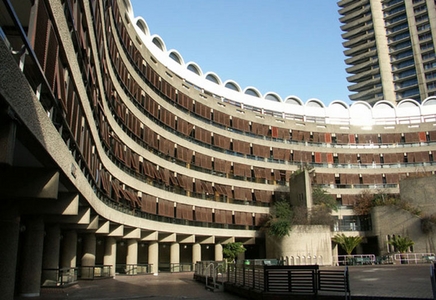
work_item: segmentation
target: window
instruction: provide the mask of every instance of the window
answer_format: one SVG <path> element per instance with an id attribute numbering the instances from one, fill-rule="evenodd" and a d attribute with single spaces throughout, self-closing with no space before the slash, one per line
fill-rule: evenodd
<path id="1" fill-rule="evenodd" d="M 420 41 L 428 39 L 431 39 L 432 36 L 431 33 L 423 33 L 425 34 L 418 35 L 419 42 Z"/>
<path id="2" fill-rule="evenodd" d="M 415 18 L 416 23 L 420 23 L 421 22 L 426 21 L 428 20 L 428 16 L 426 13 L 425 15 L 417 16 Z"/>
<path id="3" fill-rule="evenodd" d="M 419 32 L 430 28 L 430 24 L 426 23 L 427 24 L 424 24 L 417 26 L 417 31 Z"/>
<path id="4" fill-rule="evenodd" d="M 424 69 L 428 69 L 435 68 L 436 66 L 436 62 L 428 62 L 430 63 L 425 63 L 424 65 Z"/>
<path id="5" fill-rule="evenodd" d="M 423 60 L 427 60 L 430 59 L 435 58 L 435 53 L 433 52 L 429 52 L 431 53 L 423 54 L 422 53 L 422 58 Z"/>
<path id="6" fill-rule="evenodd" d="M 436 82 L 432 82 L 427 84 L 427 89 L 430 90 L 436 90 Z"/>

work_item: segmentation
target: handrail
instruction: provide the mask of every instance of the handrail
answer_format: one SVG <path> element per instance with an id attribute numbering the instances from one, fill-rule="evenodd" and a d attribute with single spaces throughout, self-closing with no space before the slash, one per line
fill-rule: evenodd
<path id="1" fill-rule="evenodd" d="M 333 264 L 334 266 L 345 265 L 368 265 L 375 264 L 376 262 L 376 256 L 373 254 L 358 254 L 356 255 L 341 255 L 333 256 Z"/>
<path id="2" fill-rule="evenodd" d="M 94 266 L 83 266 L 79 267 L 79 272 L 78 277 L 81 279 L 90 279 L 92 280 L 98 278 L 110 278 L 111 276 L 111 272 L 110 271 L 112 267 L 112 265 L 96 265 Z"/>
<path id="3" fill-rule="evenodd" d="M 41 280 L 41 287 L 60 287 L 76 283 L 78 276 L 78 268 L 46 268 L 42 269 Z"/>
<path id="4" fill-rule="evenodd" d="M 116 272 L 117 274 L 130 275 L 136 275 L 147 274 L 152 273 L 152 264 L 117 264 L 116 267 Z"/>
<path id="5" fill-rule="evenodd" d="M 394 254 L 394 259 L 395 261 L 399 261 L 401 263 L 405 263 L 407 264 L 412 263 L 416 264 L 421 263 L 427 263 L 432 262 L 436 260 L 436 257 L 434 253 L 398 253 Z"/>

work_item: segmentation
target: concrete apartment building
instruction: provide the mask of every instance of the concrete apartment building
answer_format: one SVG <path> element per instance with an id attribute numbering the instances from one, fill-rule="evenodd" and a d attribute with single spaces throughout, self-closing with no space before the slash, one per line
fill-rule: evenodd
<path id="1" fill-rule="evenodd" d="M 432 176 L 436 169 L 434 158 L 436 139 L 436 98 L 407 99 L 399 102 L 379 101 L 372 106 L 365 101 L 357 101 L 350 106 L 339 100 L 326 105 L 314 98 L 304 103 L 297 97 L 281 98 L 272 92 L 262 96 L 256 88 L 243 89 L 234 81 L 222 82 L 216 73 L 203 73 L 199 65 L 185 62 L 177 50 L 168 51 L 163 40 L 158 35 L 151 35 L 145 20 L 135 15 L 128 0 L 46 0 L 32 1 L 11 0 L 0 2 L 0 187 L 2 244 L 0 248 L 0 293 L 8 300 L 15 295 L 38 296 L 42 285 L 49 281 L 46 270 L 80 270 L 80 277 L 108 267 L 110 275 L 129 266 L 146 266 L 150 272 L 167 271 L 201 260 L 222 260 L 222 245 L 234 241 L 245 243 L 247 259 L 265 257 L 265 238 L 260 226 L 274 200 L 289 192 L 290 176 L 305 166 L 312 166 L 311 181 L 335 197 L 340 208 L 334 215 L 336 222 L 331 231 L 365 235 L 372 230 L 368 218 L 354 215 L 352 207 L 356 195 L 367 189 L 392 194 L 399 193 L 399 181 L 417 174 Z"/>
<path id="2" fill-rule="evenodd" d="M 436 35 L 436 2 L 432 0 L 342 0 L 338 2 L 340 10 L 343 34 L 346 59 L 347 71 L 350 75 L 347 79 L 350 83 L 348 88 L 351 93 L 350 99 L 354 101 L 366 101 L 372 104 L 380 100 L 388 100 L 394 102 L 398 102 L 404 99 L 414 99 L 419 102 L 436 94 L 436 61 L 434 39 Z"/>

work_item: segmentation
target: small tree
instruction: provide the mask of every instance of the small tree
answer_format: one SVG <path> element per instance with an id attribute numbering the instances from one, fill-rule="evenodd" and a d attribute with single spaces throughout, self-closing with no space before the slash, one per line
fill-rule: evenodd
<path id="1" fill-rule="evenodd" d="M 352 251 L 360 244 L 363 238 L 360 236 L 347 236 L 344 234 L 336 234 L 332 239 L 332 241 L 340 245 L 343 250 L 348 254 L 346 255 L 351 255 Z"/>
<path id="2" fill-rule="evenodd" d="M 409 237 L 393 236 L 393 238 L 387 242 L 389 244 L 393 246 L 394 246 L 395 250 L 399 251 L 401 253 L 406 253 L 409 248 L 410 247 L 414 245 L 414 243 Z"/>
<path id="3" fill-rule="evenodd" d="M 241 242 L 233 242 L 235 243 L 231 243 L 225 244 L 223 246 L 223 255 L 227 262 L 233 262 L 238 255 L 246 251 L 246 249 Z"/>
<path id="4" fill-rule="evenodd" d="M 288 201 L 284 200 L 280 200 L 275 202 L 271 210 L 271 214 L 270 214 L 269 218 L 264 226 L 266 229 L 268 234 L 272 236 L 279 237 L 283 237 L 290 234 L 288 233 L 291 231 L 292 223 L 292 212 L 291 207 Z"/>

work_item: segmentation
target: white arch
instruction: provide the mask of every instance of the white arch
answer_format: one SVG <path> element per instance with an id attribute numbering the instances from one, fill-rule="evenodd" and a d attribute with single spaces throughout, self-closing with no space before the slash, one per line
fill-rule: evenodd
<path id="1" fill-rule="evenodd" d="M 314 98 L 312 98 L 307 101 L 305 106 L 307 107 L 314 108 L 325 108 L 325 106 L 323 102 L 318 99 Z"/>
<path id="2" fill-rule="evenodd" d="M 436 105 L 436 96 L 432 96 L 427 98 L 422 102 L 421 106 L 431 106 Z"/>
<path id="3" fill-rule="evenodd" d="M 277 93 L 273 92 L 268 92 L 267 94 L 266 92 L 263 98 L 266 100 L 274 101 L 282 103 L 283 102 L 281 98 Z"/>
<path id="4" fill-rule="evenodd" d="M 388 119 L 392 119 L 396 117 L 396 109 L 392 102 L 383 100 L 375 103 L 372 109 L 373 114 L 373 118 L 378 119 L 382 119 L 386 120 Z"/>
<path id="5" fill-rule="evenodd" d="M 186 69 L 191 72 L 202 77 L 203 73 L 201 69 L 197 63 L 193 62 L 190 62 L 186 64 Z"/>
<path id="6" fill-rule="evenodd" d="M 371 125 L 373 124 L 372 113 L 372 109 L 369 103 L 363 101 L 359 101 L 354 103 L 353 103 L 350 108 L 350 124 L 357 125 Z"/>
<path id="7" fill-rule="evenodd" d="M 123 0 L 124 5 L 126 9 L 126 10 L 130 16 L 133 16 L 133 11 L 132 6 L 130 0 Z"/>
<path id="8" fill-rule="evenodd" d="M 176 62 L 181 65 L 184 65 L 183 57 L 181 55 L 177 50 L 173 49 L 167 52 L 170 54 L 168 54 L 169 58 L 174 60 Z"/>
<path id="9" fill-rule="evenodd" d="M 136 26 L 144 35 L 145 36 L 149 36 L 150 34 L 150 32 L 147 24 L 145 20 L 141 17 L 136 17 L 135 20 L 134 24 L 136 24 Z"/>
<path id="10" fill-rule="evenodd" d="M 221 80 L 217 74 L 213 72 L 207 72 L 204 77 L 206 80 L 210 81 L 219 85 L 222 85 L 222 81 Z"/>
<path id="11" fill-rule="evenodd" d="M 251 87 L 246 87 L 244 90 L 244 94 L 259 98 L 261 98 L 261 94 L 257 88 L 250 86 Z"/>
<path id="12" fill-rule="evenodd" d="M 288 96 L 285 101 L 285 103 L 290 104 L 288 105 L 293 105 L 304 106 L 304 103 L 303 102 L 299 97 L 295 96 L 291 95 L 293 96 Z"/>
<path id="13" fill-rule="evenodd" d="M 412 99 L 407 99 L 400 101 L 397 105 L 397 117 L 406 117 L 417 116 L 421 115 L 421 113 L 420 104 L 416 101 Z"/>
<path id="14" fill-rule="evenodd" d="M 348 105 L 344 102 L 340 100 L 336 100 L 332 102 L 331 102 L 327 109 L 327 114 L 330 118 L 335 119 L 341 120 L 350 118 L 350 110 Z"/>
<path id="15" fill-rule="evenodd" d="M 235 81 L 231 80 L 227 80 L 224 84 L 225 87 L 238 92 L 241 92 L 241 88 Z"/>
<path id="16" fill-rule="evenodd" d="M 151 38 L 152 43 L 159 49 L 163 52 L 166 52 L 166 47 L 164 42 L 162 38 L 158 35 L 153 35 Z"/>

